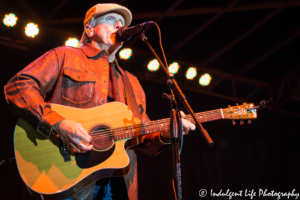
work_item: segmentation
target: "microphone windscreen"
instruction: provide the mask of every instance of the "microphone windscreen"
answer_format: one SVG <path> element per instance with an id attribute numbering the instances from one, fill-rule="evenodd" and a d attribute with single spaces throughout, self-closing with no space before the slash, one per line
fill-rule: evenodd
<path id="1" fill-rule="evenodd" d="M 129 41 L 131 37 L 128 35 L 127 35 L 125 31 L 127 28 L 126 26 L 124 26 L 120 27 L 117 31 L 116 36 L 116 41 L 119 42 L 124 42 Z"/>

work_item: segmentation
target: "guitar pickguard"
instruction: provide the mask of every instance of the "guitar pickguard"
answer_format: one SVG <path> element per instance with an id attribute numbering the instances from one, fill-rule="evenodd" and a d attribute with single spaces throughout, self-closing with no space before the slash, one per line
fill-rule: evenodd
<path id="1" fill-rule="evenodd" d="M 105 151 L 98 151 L 92 150 L 82 154 L 76 154 L 75 157 L 76 162 L 79 168 L 85 169 L 93 167 L 98 165 L 102 163 L 110 157 L 113 153 L 115 149 L 115 145 L 111 145 L 113 146 L 109 149 Z"/>

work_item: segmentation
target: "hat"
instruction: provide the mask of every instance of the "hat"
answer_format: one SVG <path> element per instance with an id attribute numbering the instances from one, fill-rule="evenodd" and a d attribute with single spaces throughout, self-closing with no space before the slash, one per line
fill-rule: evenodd
<path id="1" fill-rule="evenodd" d="M 130 11 L 130 10 L 123 6 L 117 4 L 111 3 L 107 3 L 103 4 L 98 4 L 89 9 L 86 14 L 84 21 L 84 25 L 87 24 L 88 24 L 96 17 L 100 15 L 102 15 L 109 12 L 114 11 L 120 14 L 124 17 L 125 21 L 125 26 L 127 26 L 131 23 L 132 19 L 132 15 Z"/>

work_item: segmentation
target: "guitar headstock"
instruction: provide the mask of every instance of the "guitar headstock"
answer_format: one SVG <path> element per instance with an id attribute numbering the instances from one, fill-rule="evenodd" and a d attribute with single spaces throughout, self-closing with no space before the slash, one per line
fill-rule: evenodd
<path id="1" fill-rule="evenodd" d="M 230 106 L 227 108 L 222 109 L 223 111 L 223 117 L 224 119 L 239 120 L 248 120 L 248 124 L 251 124 L 251 119 L 256 119 L 257 117 L 257 110 L 253 108 L 255 107 L 253 103 L 248 104 L 246 103 L 241 104 L 243 105 L 232 106 L 228 105 Z M 241 121 L 240 124 L 243 124 L 243 121 Z M 233 125 L 235 125 L 235 123 L 233 120 Z"/>

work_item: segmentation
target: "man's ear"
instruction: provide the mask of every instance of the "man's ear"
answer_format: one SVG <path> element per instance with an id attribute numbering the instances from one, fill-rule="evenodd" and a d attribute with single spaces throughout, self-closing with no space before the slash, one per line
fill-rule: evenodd
<path id="1" fill-rule="evenodd" d="M 85 27 L 85 32 L 87 36 L 87 37 L 91 38 L 93 35 L 93 29 L 90 24 L 86 24 Z"/>

